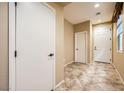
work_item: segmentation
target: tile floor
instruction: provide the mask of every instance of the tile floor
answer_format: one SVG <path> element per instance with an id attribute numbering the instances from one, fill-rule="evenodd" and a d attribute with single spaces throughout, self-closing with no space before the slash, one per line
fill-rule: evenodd
<path id="1" fill-rule="evenodd" d="M 118 74 L 113 66 L 113 65 L 105 63 L 97 62 L 93 62 L 95 63 L 90 64 L 74 63 L 70 64 L 65 67 L 65 82 L 61 84 L 61 85 L 56 88 L 56 91 L 120 91 L 124 90 L 124 86 Z"/>

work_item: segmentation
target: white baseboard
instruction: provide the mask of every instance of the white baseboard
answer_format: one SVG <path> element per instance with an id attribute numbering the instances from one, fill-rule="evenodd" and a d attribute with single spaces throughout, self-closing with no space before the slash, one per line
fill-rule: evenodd
<path id="1" fill-rule="evenodd" d="M 75 61 L 72 61 L 64 65 L 64 67 L 74 62 Z"/>
<path id="2" fill-rule="evenodd" d="M 64 83 L 64 80 L 60 81 L 55 87 L 55 89 L 63 83 Z"/>
<path id="3" fill-rule="evenodd" d="M 124 84 L 124 81 L 121 76 L 115 65 L 112 63 L 112 64 L 114 67 L 120 78 L 122 83 Z"/>

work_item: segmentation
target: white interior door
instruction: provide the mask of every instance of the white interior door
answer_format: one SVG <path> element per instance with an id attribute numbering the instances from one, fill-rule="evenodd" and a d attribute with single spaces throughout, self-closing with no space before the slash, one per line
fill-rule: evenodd
<path id="1" fill-rule="evenodd" d="M 111 25 L 101 25 L 99 26 L 100 25 L 94 27 L 94 61 L 103 62 L 105 62 L 110 63 L 112 59 L 112 54 L 111 56 L 112 52 L 112 36 Z"/>
<path id="2" fill-rule="evenodd" d="M 15 75 L 16 79 L 16 86 L 15 84 L 16 90 L 31 90 L 29 91 L 36 90 L 49 90 L 53 89 L 54 83 L 54 74 L 55 50 L 55 44 L 54 40 L 55 36 L 55 15 L 53 11 L 47 6 L 43 3 L 36 3 L 32 2 L 34 3 L 17 3 L 16 10 L 16 48 L 17 52 L 16 65 L 16 71 Z"/>
<path id="3" fill-rule="evenodd" d="M 77 62 L 86 63 L 87 59 L 87 32 L 78 32 L 76 33 L 75 34 L 75 62 Z"/>

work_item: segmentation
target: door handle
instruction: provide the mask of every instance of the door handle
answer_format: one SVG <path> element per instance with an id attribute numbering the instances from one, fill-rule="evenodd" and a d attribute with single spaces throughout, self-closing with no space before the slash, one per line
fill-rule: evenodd
<path id="1" fill-rule="evenodd" d="M 78 50 L 77 48 L 76 50 Z"/>
<path id="2" fill-rule="evenodd" d="M 95 45 L 94 50 L 97 50 Z"/>
<path id="3" fill-rule="evenodd" d="M 50 57 L 54 56 L 53 52 L 52 54 L 51 52 L 48 56 Z"/>

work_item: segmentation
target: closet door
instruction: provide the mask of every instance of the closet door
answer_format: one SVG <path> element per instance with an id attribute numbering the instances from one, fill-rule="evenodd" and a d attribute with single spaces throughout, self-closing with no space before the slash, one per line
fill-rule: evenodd
<path id="1" fill-rule="evenodd" d="M 87 37 L 87 33 L 85 32 L 78 32 L 76 33 L 75 34 L 75 62 L 77 62 L 86 63 L 87 57 L 87 39 L 86 41 Z"/>
<path id="2" fill-rule="evenodd" d="M 42 3 L 36 3 L 32 2 L 34 3 L 17 3 L 16 8 L 16 49 L 17 53 L 16 62 L 16 75 L 15 73 L 16 81 L 16 86 L 15 84 L 16 90 L 27 90 L 31 91 L 34 90 L 38 91 L 45 90 L 49 90 L 53 89 L 54 83 L 54 75 L 55 49 L 55 38 L 55 15 L 54 13 L 49 7 Z"/>

